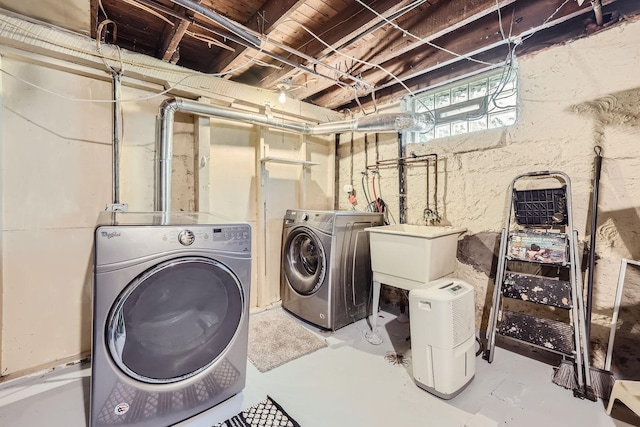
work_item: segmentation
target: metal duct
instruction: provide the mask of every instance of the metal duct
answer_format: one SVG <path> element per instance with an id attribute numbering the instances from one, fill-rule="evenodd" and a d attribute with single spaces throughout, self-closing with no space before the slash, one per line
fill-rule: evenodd
<path id="1" fill-rule="evenodd" d="M 121 59 L 127 70 L 122 82 L 125 86 L 133 79 L 160 85 L 166 88 L 179 85 L 180 89 L 190 92 L 190 96 L 201 96 L 218 98 L 226 100 L 230 99 L 258 107 L 268 101 L 274 105 L 278 103 L 278 92 L 253 87 L 225 79 L 198 73 L 180 66 L 165 62 L 150 56 L 132 52 L 125 49 L 117 50 L 116 46 L 106 43 L 101 44 L 102 56 L 96 50 L 96 43 L 94 39 L 67 31 L 39 22 L 28 21 L 23 17 L 5 10 L 0 10 L 0 53 L 4 53 L 13 48 L 26 52 L 26 62 L 30 61 L 31 55 L 36 54 L 65 61 L 70 65 L 63 68 L 66 72 L 78 73 L 77 65 L 89 67 L 97 71 L 93 77 L 107 82 L 106 76 L 110 77 L 109 73 L 105 74 L 104 56 L 110 65 L 118 67 Z M 340 120 L 343 116 L 336 112 L 312 104 L 295 101 L 298 116 L 311 120 L 315 117 L 328 117 L 324 120 Z"/>
<path id="2" fill-rule="evenodd" d="M 426 113 L 415 114 L 405 113 L 382 114 L 363 117 L 347 121 L 325 123 L 316 125 L 303 123 L 286 122 L 274 119 L 264 115 L 229 109 L 180 98 L 173 98 L 163 102 L 160 109 L 156 146 L 156 185 L 155 210 L 169 212 L 170 208 L 173 131 L 174 116 L 176 112 L 185 112 L 198 115 L 215 117 L 272 127 L 309 135 L 332 134 L 352 131 L 361 132 L 389 132 L 412 131 L 423 132 L 431 128 L 434 122 L 430 114 Z"/>
<path id="3" fill-rule="evenodd" d="M 408 131 L 425 132 L 429 130 L 433 127 L 434 121 L 431 115 L 427 113 L 391 113 L 389 114 L 379 114 L 366 116 L 347 121 L 324 123 L 310 127 L 310 135 L 327 134 L 347 132 L 353 131 L 358 132 L 391 132 Z"/>

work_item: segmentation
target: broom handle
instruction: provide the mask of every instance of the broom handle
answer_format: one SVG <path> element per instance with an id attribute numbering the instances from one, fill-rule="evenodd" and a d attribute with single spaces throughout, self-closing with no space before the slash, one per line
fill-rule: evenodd
<path id="1" fill-rule="evenodd" d="M 587 280 L 587 295 L 585 319 L 586 333 L 586 339 L 590 341 L 591 333 L 592 299 L 593 291 L 594 272 L 595 262 L 595 246 L 596 240 L 599 188 L 602 160 L 602 147 L 595 145 L 594 150 L 596 154 L 594 175 L 593 192 L 590 242 L 588 275 Z"/>

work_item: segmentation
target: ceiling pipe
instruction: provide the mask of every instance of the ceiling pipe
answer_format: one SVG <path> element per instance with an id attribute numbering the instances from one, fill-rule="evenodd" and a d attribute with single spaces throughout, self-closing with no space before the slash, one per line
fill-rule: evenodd
<path id="1" fill-rule="evenodd" d="M 230 20 L 208 8 L 203 6 L 195 1 L 189 0 L 172 0 L 174 3 L 194 12 L 204 16 L 215 22 L 224 28 L 226 28 L 233 33 L 252 44 L 254 47 L 259 48 L 261 44 L 260 38 L 249 32 L 248 29 L 244 28 Z"/>
<path id="2" fill-rule="evenodd" d="M 227 29 L 240 38 L 249 43 L 248 47 L 245 43 L 238 42 L 246 47 L 257 49 L 261 48 L 263 40 L 294 55 L 304 59 L 318 66 L 324 67 L 341 76 L 366 87 L 370 86 L 364 80 L 329 65 L 288 46 L 269 39 L 262 36 L 255 35 L 250 29 L 228 19 L 208 8 L 201 5 L 193 0 L 170 0 L 174 3 L 185 8 L 201 15 L 213 21 L 222 27 Z M 309 68 L 288 60 L 282 57 L 276 57 L 271 53 L 263 49 L 262 52 L 271 57 L 286 64 L 303 70 L 309 72 Z M 336 80 L 322 74 L 314 73 L 316 75 L 327 78 L 335 82 Z M 343 86 L 345 83 L 337 81 Z"/>
<path id="3" fill-rule="evenodd" d="M 171 206 L 171 181 L 173 138 L 173 125 L 176 112 L 184 112 L 197 115 L 215 117 L 271 127 L 308 135 L 333 134 L 352 131 L 367 132 L 392 132 L 411 131 L 424 132 L 434 125 L 433 118 L 428 113 L 392 113 L 366 116 L 351 120 L 318 124 L 287 122 L 264 115 L 225 108 L 180 98 L 172 98 L 164 101 L 161 105 L 159 114 L 156 141 L 155 182 L 156 181 L 154 210 L 169 213 Z"/>
<path id="4" fill-rule="evenodd" d="M 113 86 L 113 94 L 114 102 L 112 107 L 113 121 L 113 140 L 112 155 L 113 159 L 112 166 L 113 181 L 112 186 L 112 201 L 114 205 L 120 205 L 120 153 L 121 143 L 120 139 L 121 129 L 121 106 L 120 102 L 121 82 L 122 72 L 112 70 Z"/>
<path id="5" fill-rule="evenodd" d="M 263 49 L 262 53 L 282 63 L 303 71 L 331 81 L 340 86 L 344 86 L 347 84 L 337 79 L 321 73 L 314 69 L 310 68 L 277 54 L 264 50 Z M 255 47 L 251 45 L 246 41 L 229 33 L 227 33 L 202 23 L 193 22 L 194 26 L 208 31 L 218 36 L 228 39 L 245 47 L 255 49 Z M 334 71 L 339 74 L 337 69 L 330 67 L 330 70 Z M 347 75 L 347 73 L 339 72 Z"/>
<path id="6" fill-rule="evenodd" d="M 595 16 L 596 20 L 596 23 L 599 27 L 603 25 L 602 3 L 601 0 L 591 0 L 591 2 Z"/>

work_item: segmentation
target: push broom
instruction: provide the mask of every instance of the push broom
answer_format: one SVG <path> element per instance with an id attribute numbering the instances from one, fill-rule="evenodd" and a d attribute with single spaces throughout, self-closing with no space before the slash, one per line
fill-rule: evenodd
<path id="1" fill-rule="evenodd" d="M 594 150 L 596 154 L 595 161 L 592 206 L 591 231 L 589 257 L 589 265 L 587 281 L 586 324 L 586 336 L 590 345 L 591 329 L 592 301 L 595 263 L 595 248 L 597 229 L 597 223 L 599 187 L 602 159 L 602 147 L 595 145 Z M 590 370 L 590 377 L 595 394 L 602 399 L 608 400 L 615 380 L 612 373 L 609 371 L 591 367 Z"/>

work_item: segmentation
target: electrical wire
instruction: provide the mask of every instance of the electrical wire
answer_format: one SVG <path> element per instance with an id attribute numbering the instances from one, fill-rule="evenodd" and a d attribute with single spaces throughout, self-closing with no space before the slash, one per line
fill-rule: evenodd
<path id="1" fill-rule="evenodd" d="M 572 0 L 565 0 L 544 22 L 533 32 L 521 40 L 521 41 L 517 44 L 520 45 L 525 41 L 530 38 L 546 25 L 565 5 L 570 1 Z"/>
<path id="2" fill-rule="evenodd" d="M 370 67 L 379 69 L 386 74 L 403 87 L 403 89 L 418 102 L 422 104 L 426 111 L 428 113 L 433 117 L 433 112 L 425 105 L 422 102 L 410 88 L 399 78 L 397 76 L 380 65 L 369 62 L 346 54 L 339 51 L 330 45 L 305 26 L 296 22 L 300 27 L 307 32 L 314 38 L 326 47 L 338 55 L 342 56 L 353 61 Z M 359 100 L 357 96 L 357 87 L 356 89 L 356 102 L 359 103 Z M 374 86 L 367 83 L 367 86 L 373 88 Z"/>
<path id="3" fill-rule="evenodd" d="M 465 59 L 482 64 L 487 65 L 496 65 L 488 62 L 478 60 L 468 55 L 462 55 L 437 45 L 431 42 L 412 33 L 396 24 L 388 19 L 366 4 L 361 0 L 355 0 L 361 5 L 369 10 L 374 14 L 399 31 L 402 32 L 403 36 L 409 36 L 434 48 L 443 51 L 461 59 Z"/>
<path id="4" fill-rule="evenodd" d="M 175 23 L 170 20 L 163 15 L 149 7 L 146 6 L 134 0 L 120 0 L 149 13 L 164 21 L 164 22 L 173 27 L 175 26 Z M 101 7 L 101 8 L 104 14 L 104 9 Z M 100 5 L 102 5 L 100 0 Z M 105 15 L 106 17 L 106 12 Z"/>
<path id="5" fill-rule="evenodd" d="M 366 176 L 368 181 L 368 176 L 366 172 L 362 172 L 362 177 L 361 181 L 363 193 L 365 197 L 366 203 L 367 201 L 366 208 L 367 206 L 367 211 L 371 211 L 370 206 L 371 202 L 367 193 L 367 191 L 365 185 L 365 178 Z"/>
<path id="6" fill-rule="evenodd" d="M 99 44 L 96 52 L 78 48 L 61 43 L 54 42 L 43 38 L 38 34 L 4 19 L 0 17 L 0 21 L 29 35 L 35 39 L 54 46 L 102 59 L 108 69 L 113 70 L 113 68 L 104 62 L 107 60 L 119 61 L 123 70 L 125 64 L 131 65 L 145 69 L 166 72 L 172 74 L 185 75 L 162 91 L 146 96 L 127 99 L 121 99 L 120 102 L 140 102 L 159 97 L 173 90 L 186 80 L 193 77 L 220 77 L 241 69 L 252 63 L 257 56 L 264 50 L 265 41 L 256 52 L 254 56 L 244 63 L 230 70 L 220 73 L 208 73 L 180 71 L 157 67 L 135 61 L 127 60 L 123 59 L 119 46 L 114 45 L 118 52 L 119 58 L 115 58 L 102 54 Z M 70 97 L 45 88 L 21 78 L 1 68 L 0 72 L 17 80 L 23 83 L 58 97 L 64 99 L 79 102 L 114 103 L 114 99 L 91 99 Z M 99 43 L 99 37 L 95 40 Z M 269 39 L 268 34 L 265 39 Z"/>
<path id="7" fill-rule="evenodd" d="M 0 18 L 0 21 L 19 29 L 39 40 L 49 44 L 96 57 L 117 61 L 124 67 L 125 63 L 145 69 L 156 70 L 177 74 L 184 74 L 185 72 L 175 71 L 123 59 L 118 47 L 119 58 L 113 58 L 102 54 L 81 49 L 44 39 L 37 34 L 4 19 Z M 266 35 L 255 55 L 246 62 L 230 70 L 220 73 L 188 73 L 181 79 L 162 91 L 149 96 L 130 99 L 123 99 L 119 102 L 137 102 L 159 97 L 174 89 L 188 78 L 198 76 L 206 76 L 217 77 L 227 75 L 245 67 L 253 62 L 263 51 L 268 39 L 268 35 Z M 367 66 L 376 68 L 382 71 L 402 86 L 408 93 L 412 97 L 423 106 L 428 113 L 433 115 L 432 111 L 425 105 L 407 85 L 394 74 L 378 64 L 374 64 L 367 61 L 361 60 L 336 50 L 305 26 L 296 22 L 300 27 L 325 46 L 337 54 Z M 460 58 L 472 60 L 489 65 L 496 65 L 476 60 L 470 57 L 453 52 L 422 39 L 397 25 L 366 5 L 361 0 L 357 0 L 361 5 L 370 10 L 390 25 L 407 35 L 424 42 L 437 49 L 442 50 Z M 1 68 L 2 73 L 31 86 L 65 99 L 82 102 L 114 102 L 114 100 L 103 100 L 74 98 L 59 94 L 27 81 L 12 74 Z M 518 39 L 509 53 L 509 58 L 513 58 L 516 48 L 543 28 L 570 0 L 565 0 L 546 20 L 531 33 L 524 38 Z M 108 16 L 100 0 L 98 4 L 105 17 Z M 509 44 L 512 39 L 511 33 L 507 40 Z M 360 104 L 357 95 L 356 87 L 356 101 Z M 374 86 L 367 83 L 366 85 L 373 88 Z M 508 69 L 513 65 L 509 62 Z"/>
<path id="8" fill-rule="evenodd" d="M 376 176 L 375 172 L 373 175 L 372 182 L 373 191 L 375 202 L 377 208 L 377 212 L 382 212 L 382 211 L 378 197 L 376 193 L 375 180 L 375 174 Z"/>

